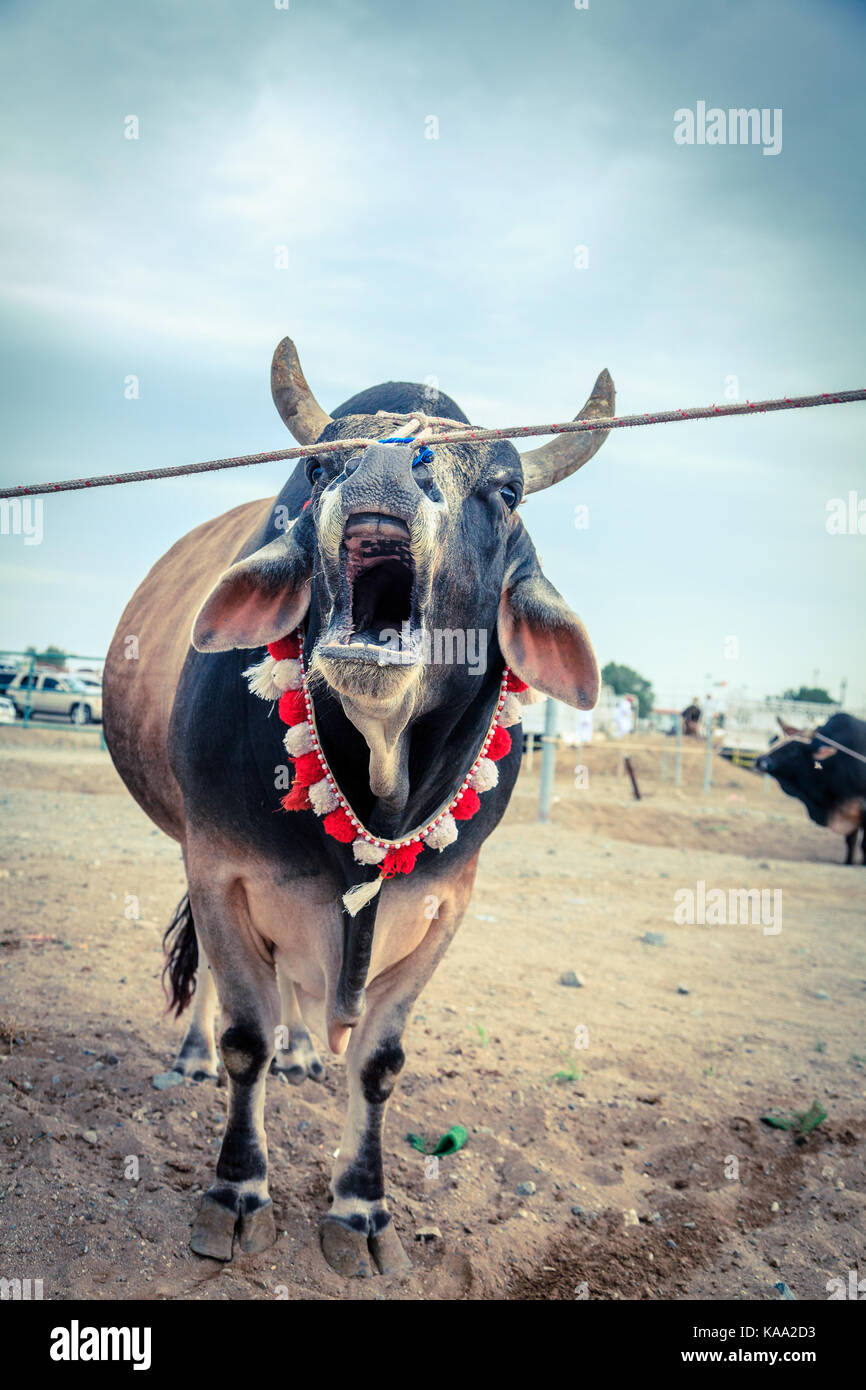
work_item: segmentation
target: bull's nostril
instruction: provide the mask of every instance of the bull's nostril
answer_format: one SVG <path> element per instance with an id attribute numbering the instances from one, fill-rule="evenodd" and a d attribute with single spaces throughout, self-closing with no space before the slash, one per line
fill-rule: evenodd
<path id="1" fill-rule="evenodd" d="M 420 488 L 432 481 L 430 471 L 426 463 L 422 461 L 416 461 L 412 467 L 412 475 L 414 480 Z"/>

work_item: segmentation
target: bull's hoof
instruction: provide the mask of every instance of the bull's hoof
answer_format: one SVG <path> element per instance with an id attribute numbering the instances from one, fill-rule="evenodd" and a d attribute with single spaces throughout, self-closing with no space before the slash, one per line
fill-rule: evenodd
<path id="1" fill-rule="evenodd" d="M 323 1082 L 325 1075 L 325 1068 L 309 1036 L 304 1034 L 292 1036 L 291 1045 L 288 1049 L 278 1051 L 271 1064 L 271 1071 L 277 1075 L 285 1082 L 292 1085 L 300 1085 L 308 1078 L 317 1082 Z"/>
<path id="2" fill-rule="evenodd" d="M 276 1241 L 277 1235 L 272 1201 L 268 1200 L 266 1204 L 241 1215 L 238 1228 L 238 1241 L 241 1251 L 245 1253 L 259 1253 L 269 1248 Z"/>
<path id="3" fill-rule="evenodd" d="M 378 1234 L 369 1237 L 368 1246 L 380 1274 L 384 1276 L 404 1274 L 411 1269 L 411 1263 L 404 1250 L 393 1223 L 389 1222 Z"/>
<path id="4" fill-rule="evenodd" d="M 329 1265 L 344 1278 L 367 1278 L 374 1274 L 366 1234 L 353 1228 L 337 1218 L 325 1215 L 320 1224 L 320 1241 L 323 1254 Z"/>
<path id="5" fill-rule="evenodd" d="M 203 1199 L 194 1222 L 189 1244 L 195 1254 L 226 1262 L 231 1261 L 236 1220 L 235 1212 L 207 1194 Z"/>
<path id="6" fill-rule="evenodd" d="M 305 1067 L 299 1064 L 295 1064 L 287 1066 L 277 1066 L 274 1062 L 271 1069 L 283 1082 L 295 1086 L 300 1086 L 307 1078 L 307 1071 Z"/>
<path id="7" fill-rule="evenodd" d="M 218 1073 L 214 1070 L 205 1069 L 200 1066 L 190 1067 L 185 1064 L 181 1065 L 176 1064 L 171 1070 L 191 1079 L 193 1082 L 200 1083 L 206 1081 L 214 1081 L 218 1080 Z"/>

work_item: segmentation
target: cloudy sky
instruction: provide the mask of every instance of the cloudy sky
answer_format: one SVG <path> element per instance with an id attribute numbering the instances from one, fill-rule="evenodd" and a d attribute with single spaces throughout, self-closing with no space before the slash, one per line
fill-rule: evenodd
<path id="1" fill-rule="evenodd" d="M 269 355 L 285 332 L 296 338 L 308 378 L 325 408 L 384 378 L 437 379 L 478 423 L 514 423 L 574 416 L 602 365 L 612 370 L 622 413 L 817 391 L 864 385 L 863 162 L 866 9 L 858 0 L 734 0 L 702 7 L 689 0 L 593 0 L 581 11 L 569 0 L 441 0 L 436 6 L 372 0 L 195 0 L 5 2 L 2 23 L 2 481 L 11 483 L 164 465 L 290 445 L 268 395 Z M 524 513 L 550 576 L 586 621 L 601 660 L 628 662 L 652 679 L 664 702 L 703 691 L 708 674 L 760 696 L 817 679 L 835 692 L 847 676 L 850 706 L 866 705 L 862 583 L 866 536 L 827 534 L 827 502 L 866 490 L 862 461 L 866 404 L 618 433 L 579 475 L 527 503 Z M 1 646 L 55 643 L 88 655 L 103 652 L 130 592 L 158 556 L 187 529 L 240 501 L 274 493 L 284 474 L 277 466 L 47 499 L 42 544 L 0 535 Z M 674 143 L 675 111 L 708 107 L 782 110 L 782 147 Z M 574 528 L 575 507 L 588 507 L 588 528 Z M 139 399 L 124 398 L 129 375 L 139 378 Z M 125 139 L 128 116 L 138 117 L 139 139 Z"/>

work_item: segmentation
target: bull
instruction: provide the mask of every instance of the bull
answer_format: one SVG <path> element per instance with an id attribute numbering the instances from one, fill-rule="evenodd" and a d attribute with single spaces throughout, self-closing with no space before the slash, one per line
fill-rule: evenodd
<path id="1" fill-rule="evenodd" d="M 812 821 L 844 836 L 846 844 L 846 865 L 853 865 L 859 837 L 863 831 L 862 858 L 866 864 L 866 722 L 848 714 L 837 713 L 813 732 L 804 731 L 779 720 L 785 739 L 775 744 L 755 762 L 756 770 L 772 776 L 785 793 L 802 801 Z"/>
<path id="2" fill-rule="evenodd" d="M 194 1080 L 216 1076 L 215 1011 L 222 1009 L 220 1052 L 228 1079 L 227 1120 L 214 1178 L 194 1220 L 190 1245 L 200 1255 L 229 1261 L 234 1249 L 262 1251 L 276 1239 L 263 1115 L 266 1075 L 273 1068 L 295 1083 L 323 1078 L 313 1034 L 347 1062 L 348 1106 L 319 1239 L 326 1260 L 345 1277 L 398 1273 L 408 1265 L 386 1202 L 382 1158 L 384 1110 L 405 1059 L 401 1039 L 409 1010 L 449 944 L 466 910 L 482 844 L 505 812 L 520 763 L 519 703 L 528 687 L 585 710 L 594 706 L 600 681 L 586 629 L 544 575 L 517 508 L 524 497 L 568 477 L 598 450 L 607 431 L 567 434 L 521 456 L 508 441 L 437 447 L 435 436 L 422 446 L 397 419 L 422 410 L 430 395 L 421 386 L 393 381 L 362 392 L 328 415 L 314 398 L 289 338 L 273 354 L 271 385 L 277 410 L 299 444 L 373 437 L 382 443 L 302 459 L 276 499 L 242 505 L 185 535 L 150 571 L 126 608 L 108 653 L 104 678 L 104 731 L 117 770 L 145 812 L 182 847 L 188 890 L 167 936 L 170 998 L 177 1013 L 194 999 L 191 1020 L 174 1068 Z M 578 418 L 603 419 L 614 414 L 614 385 L 605 370 Z M 440 392 L 438 418 L 466 424 L 459 406 Z M 457 632 L 473 641 L 429 643 L 424 636 Z"/>

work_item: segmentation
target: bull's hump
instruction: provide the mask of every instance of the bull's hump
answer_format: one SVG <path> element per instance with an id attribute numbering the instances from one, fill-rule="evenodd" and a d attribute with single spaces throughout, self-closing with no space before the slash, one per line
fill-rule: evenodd
<path id="1" fill-rule="evenodd" d="M 453 400 L 443 392 L 415 383 L 390 381 L 370 388 L 357 394 L 332 411 L 332 418 L 337 419 L 355 415 L 374 415 L 379 411 L 388 411 L 400 414 L 421 411 L 429 415 L 452 419 L 461 423 L 469 423 L 467 417 Z"/>

